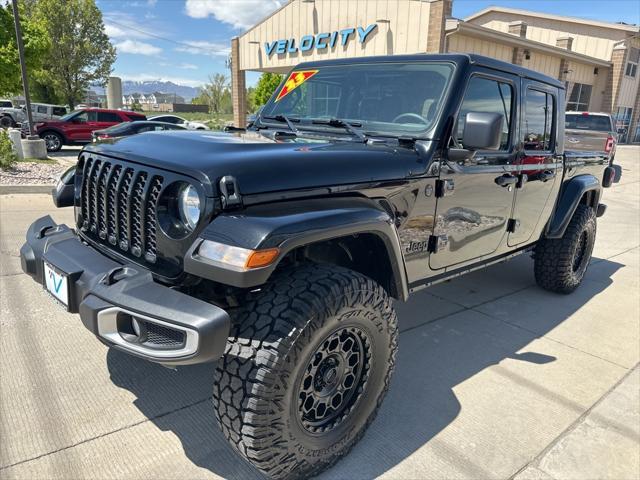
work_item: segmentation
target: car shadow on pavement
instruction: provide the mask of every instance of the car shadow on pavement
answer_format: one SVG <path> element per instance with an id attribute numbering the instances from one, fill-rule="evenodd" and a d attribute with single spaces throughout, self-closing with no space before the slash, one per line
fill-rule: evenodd
<path id="1" fill-rule="evenodd" d="M 474 309 L 462 307 L 457 312 L 438 319 L 427 319 L 423 323 L 407 316 L 425 316 L 423 305 L 429 290 L 415 294 L 399 312 L 399 324 L 401 328 L 399 355 L 391 388 L 377 418 L 361 442 L 342 460 L 323 476 L 327 478 L 371 478 L 385 473 L 431 440 L 457 417 L 462 409 L 453 388 L 485 369 L 510 358 L 540 366 L 555 361 L 555 357 L 532 351 L 520 351 L 532 342 L 556 327 L 612 283 L 611 277 L 622 265 L 613 261 L 594 259 L 598 266 L 587 273 L 587 279 L 573 295 L 562 296 L 546 292 L 534 286 L 526 287 L 526 292 L 542 302 L 539 312 L 526 315 L 526 326 L 521 315 L 518 323 L 500 320 Z M 233 452 L 217 427 L 211 400 L 214 364 L 185 367 L 175 371 L 141 360 L 111 349 L 107 356 L 108 368 L 114 385 L 131 391 L 137 398 L 133 404 L 162 431 L 171 431 L 180 439 L 186 456 L 195 464 L 225 478 L 235 479 L 262 478 L 260 474 Z M 465 458 L 461 452 L 440 444 L 435 439 L 432 445 L 437 454 L 452 459 L 472 478 L 489 478 L 493 475 Z M 472 274 L 477 280 L 477 289 L 482 290 L 484 276 L 493 274 L 489 270 Z M 402 334 L 402 323 L 413 325 Z M 450 281 L 450 288 L 455 289 L 457 280 Z M 571 399 L 565 398 L 563 402 L 571 405 Z"/>

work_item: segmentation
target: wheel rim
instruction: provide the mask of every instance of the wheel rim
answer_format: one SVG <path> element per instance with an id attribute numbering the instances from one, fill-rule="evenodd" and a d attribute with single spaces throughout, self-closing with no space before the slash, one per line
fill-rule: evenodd
<path id="1" fill-rule="evenodd" d="M 577 272 L 580 268 L 585 260 L 588 243 L 588 236 L 587 231 L 583 231 L 580 237 L 576 250 L 574 257 L 572 268 L 573 272 Z"/>
<path id="2" fill-rule="evenodd" d="M 324 340 L 313 354 L 303 374 L 298 396 L 298 415 L 304 429 L 313 434 L 328 432 L 338 426 L 351 413 L 361 397 L 369 377 L 371 362 L 371 343 L 366 333 L 357 327 L 344 327 L 335 331 Z"/>
<path id="3" fill-rule="evenodd" d="M 44 139 L 46 144 L 47 149 L 51 150 L 56 149 L 60 146 L 60 141 L 59 139 L 56 135 L 50 134 L 46 135 L 45 135 Z"/>

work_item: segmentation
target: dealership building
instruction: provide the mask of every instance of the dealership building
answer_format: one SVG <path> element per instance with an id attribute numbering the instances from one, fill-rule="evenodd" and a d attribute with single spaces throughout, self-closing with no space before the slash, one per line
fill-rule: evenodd
<path id="1" fill-rule="evenodd" d="M 508 8 L 490 7 L 463 19 L 452 18 L 452 0 L 291 0 L 242 35 L 232 39 L 231 59 L 234 123 L 243 126 L 246 120 L 245 75 L 246 71 L 285 73 L 300 62 L 385 55 L 456 52 L 481 54 L 535 70 L 565 82 L 567 89 L 567 110 L 610 112 L 620 128 L 626 129 L 620 140 L 624 143 L 640 143 L 640 73 L 638 67 L 640 56 L 640 34 L 638 25 L 603 22 Z"/>

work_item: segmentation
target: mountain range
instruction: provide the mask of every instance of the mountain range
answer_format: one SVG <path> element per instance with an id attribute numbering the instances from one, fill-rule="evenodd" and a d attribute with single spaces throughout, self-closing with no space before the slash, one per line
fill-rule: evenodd
<path id="1" fill-rule="evenodd" d="M 184 98 L 186 102 L 190 102 L 192 98 L 193 98 L 199 94 L 200 90 L 199 88 L 176 84 L 176 83 L 169 81 L 133 81 L 127 80 L 122 82 L 123 95 L 128 95 L 134 93 L 141 93 L 146 94 L 158 92 L 163 93 L 174 93 Z M 105 94 L 105 89 L 99 86 L 90 87 L 98 94 Z"/>

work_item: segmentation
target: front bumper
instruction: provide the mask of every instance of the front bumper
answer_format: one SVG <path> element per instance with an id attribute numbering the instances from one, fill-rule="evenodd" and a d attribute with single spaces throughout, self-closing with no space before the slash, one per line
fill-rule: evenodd
<path id="1" fill-rule="evenodd" d="M 115 348 L 148 360 L 168 365 L 196 364 L 215 360 L 223 354 L 230 327 L 230 320 L 226 310 L 155 282 L 149 271 L 133 264 L 121 264 L 103 255 L 80 241 L 74 231 L 63 225 L 57 225 L 49 215 L 36 220 L 30 227 L 20 252 L 22 269 L 41 285 L 45 286 L 44 261 L 67 276 L 68 282 L 68 312 L 79 313 L 84 325 L 102 341 Z M 134 322 L 139 329 L 131 329 Z"/>

